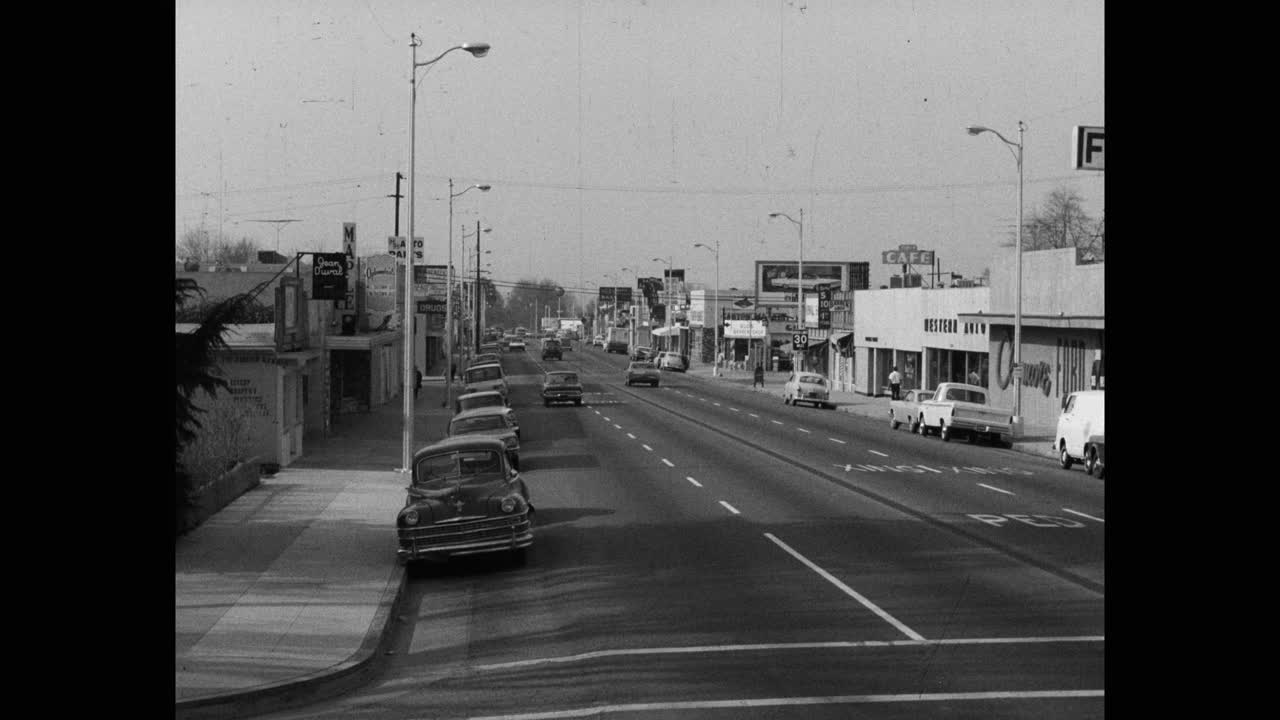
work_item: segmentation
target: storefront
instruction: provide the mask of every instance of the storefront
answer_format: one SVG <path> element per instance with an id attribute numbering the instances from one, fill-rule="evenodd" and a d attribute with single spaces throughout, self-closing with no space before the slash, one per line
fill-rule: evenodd
<path id="1" fill-rule="evenodd" d="M 989 350 L 985 324 L 960 322 L 960 314 L 986 311 L 990 296 L 988 288 L 912 288 L 856 291 L 851 335 L 847 338 L 851 346 L 848 375 L 853 378 L 852 390 L 869 396 L 889 394 L 889 375 L 896 368 L 902 377 L 901 389 L 931 388 L 944 381 L 967 382 L 973 372 L 985 377 Z"/>

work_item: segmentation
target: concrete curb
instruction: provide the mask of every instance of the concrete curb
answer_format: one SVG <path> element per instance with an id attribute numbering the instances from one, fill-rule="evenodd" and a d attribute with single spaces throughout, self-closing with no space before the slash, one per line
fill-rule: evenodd
<path id="1" fill-rule="evenodd" d="M 365 684 L 383 668 L 385 653 L 391 641 L 391 620 L 398 615 L 404 595 L 406 574 L 404 566 L 397 563 L 384 590 L 369 629 L 359 648 L 346 660 L 331 667 L 289 680 L 264 685 L 248 690 L 182 701 L 175 703 L 175 718 L 182 720 L 199 720 L 249 717 L 289 709 L 337 696 Z"/>

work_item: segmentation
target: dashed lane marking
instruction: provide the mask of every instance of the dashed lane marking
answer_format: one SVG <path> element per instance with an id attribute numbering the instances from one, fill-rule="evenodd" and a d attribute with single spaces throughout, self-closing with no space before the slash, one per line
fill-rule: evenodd
<path id="1" fill-rule="evenodd" d="M 998 492 L 1010 495 L 1015 495 L 1015 493 L 996 487 L 982 483 L 978 483 L 979 486 Z"/>
<path id="2" fill-rule="evenodd" d="M 630 439 L 637 439 L 635 435 L 631 433 L 627 433 L 627 434 Z"/>
<path id="3" fill-rule="evenodd" d="M 621 426 L 615 423 L 614 426 L 616 428 L 620 430 L 622 429 Z"/>
<path id="4" fill-rule="evenodd" d="M 646 450 L 652 452 L 652 448 L 646 444 L 642 444 L 642 447 Z"/>
<path id="5" fill-rule="evenodd" d="M 675 465 L 665 458 L 662 458 L 662 462 L 666 464 L 666 465 L 670 467 L 675 467 L 673 466 Z"/>
<path id="6" fill-rule="evenodd" d="M 771 533 L 764 533 L 765 537 L 773 542 L 789 554 L 880 617 L 913 640 L 922 641 L 926 639 L 883 610 L 822 568 L 818 566 L 783 542 Z"/>
<path id="7" fill-rule="evenodd" d="M 881 452 L 873 450 L 868 450 L 868 452 L 884 457 L 888 457 L 888 454 Z"/>
<path id="8" fill-rule="evenodd" d="M 1104 523 L 1104 520 L 1093 516 L 1064 507 L 1063 510 L 1070 513 L 1096 521 L 1100 523 Z"/>
<path id="9" fill-rule="evenodd" d="M 713 403 L 716 407 L 721 407 L 721 404 L 717 402 Z"/>
<path id="10" fill-rule="evenodd" d="M 759 419 L 759 415 L 753 413 L 749 413 L 749 416 L 755 418 Z"/>
<path id="11" fill-rule="evenodd" d="M 686 479 L 687 480 L 694 485 L 699 488 L 703 487 L 700 483 L 693 478 L 687 476 Z"/>
<path id="12" fill-rule="evenodd" d="M 776 420 L 771 420 L 774 424 L 782 425 L 785 424 L 781 422 Z"/>
<path id="13" fill-rule="evenodd" d="M 811 431 L 801 427 L 796 428 L 798 431 L 811 434 Z"/>
<path id="14" fill-rule="evenodd" d="M 720 501 L 718 502 L 732 513 L 739 516 L 740 512 L 738 510 L 728 503 L 724 501 Z"/>
<path id="15" fill-rule="evenodd" d="M 844 441 L 836 438 L 828 438 L 828 440 L 841 444 L 848 444 Z"/>
<path id="16" fill-rule="evenodd" d="M 736 408 L 730 407 L 729 409 L 734 412 L 740 412 L 740 410 Z"/>

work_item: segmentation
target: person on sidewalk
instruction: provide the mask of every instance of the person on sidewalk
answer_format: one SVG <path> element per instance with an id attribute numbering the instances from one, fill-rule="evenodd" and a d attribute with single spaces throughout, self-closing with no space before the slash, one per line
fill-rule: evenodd
<path id="1" fill-rule="evenodd" d="M 414 396 L 415 400 L 419 397 L 420 391 L 422 385 L 423 375 L 421 369 L 415 366 Z"/>
<path id="2" fill-rule="evenodd" d="M 888 377 L 891 391 L 891 396 L 892 400 L 900 400 L 901 375 L 895 365 Z"/>
<path id="3" fill-rule="evenodd" d="M 764 387 L 764 371 L 762 363 L 757 362 L 754 372 L 753 389 L 758 384 L 762 390 Z"/>

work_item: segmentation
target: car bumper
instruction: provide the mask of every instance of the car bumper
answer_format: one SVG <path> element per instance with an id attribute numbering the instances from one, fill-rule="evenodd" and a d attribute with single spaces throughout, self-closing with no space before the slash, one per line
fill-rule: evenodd
<path id="1" fill-rule="evenodd" d="M 400 562 L 494 552 L 508 551 L 531 546 L 533 539 L 528 512 L 517 516 L 490 518 L 457 523 L 445 523 L 398 529 L 400 547 L 397 551 L 397 557 Z"/>
<path id="2" fill-rule="evenodd" d="M 543 393 L 542 398 L 548 402 L 575 402 L 582 400 L 582 393 L 578 392 L 568 393 L 570 392 Z"/>
<path id="3" fill-rule="evenodd" d="M 956 417 L 949 420 L 949 427 L 953 430 L 982 434 L 997 435 L 1004 437 L 1010 436 L 1012 432 L 1011 427 L 1008 423 L 996 423 L 968 418 Z"/>

